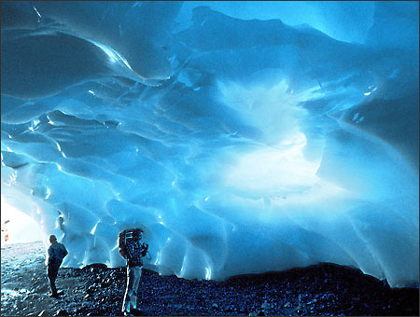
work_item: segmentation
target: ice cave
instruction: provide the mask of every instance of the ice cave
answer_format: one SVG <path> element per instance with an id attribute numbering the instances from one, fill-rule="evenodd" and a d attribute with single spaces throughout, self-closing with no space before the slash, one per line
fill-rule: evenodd
<path id="1" fill-rule="evenodd" d="M 1 1 L 1 196 L 8 204 L 30 216 L 40 226 L 46 244 L 49 235 L 54 233 L 69 251 L 63 266 L 78 267 L 101 262 L 112 268 L 125 265 L 118 252 L 117 235 L 126 227 L 142 227 L 151 250 L 144 268 L 184 278 L 222 280 L 233 275 L 278 271 L 325 262 L 354 267 L 397 288 L 419 283 L 419 3 L 399 1 L 326 2 L 194 1 L 123 2 L 101 1 Z"/>

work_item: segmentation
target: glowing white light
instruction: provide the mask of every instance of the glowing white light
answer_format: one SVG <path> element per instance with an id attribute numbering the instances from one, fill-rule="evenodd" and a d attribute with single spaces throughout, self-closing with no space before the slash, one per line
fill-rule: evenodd
<path id="1" fill-rule="evenodd" d="M 18 176 L 14 173 L 10 175 L 9 178 L 9 185 L 8 183 L 9 187 L 11 184 L 16 184 L 17 177 Z"/>
<path id="2" fill-rule="evenodd" d="M 6 243 L 21 243 L 37 241 L 41 241 L 43 238 L 41 231 L 38 225 L 31 217 L 19 210 L 7 204 L 3 196 L 1 196 L 1 210 L 2 228 L 5 221 L 9 220 L 9 222 L 5 225 L 8 231 L 9 235 L 9 241 Z"/>
<path id="3" fill-rule="evenodd" d="M 246 86 L 238 84 L 234 82 L 219 82 L 218 86 L 221 93 L 221 101 L 229 107 L 239 111 L 247 124 L 261 131 L 260 142 L 271 145 L 277 144 L 280 140 L 297 133 L 301 124 L 301 120 L 308 115 L 308 111 L 300 105 L 302 101 L 315 98 L 321 94 L 316 87 L 297 93 L 290 94 L 290 89 L 286 80 L 282 80 L 273 86 L 258 85 Z"/>
<path id="4" fill-rule="evenodd" d="M 37 7 L 33 6 L 34 11 L 35 11 L 39 18 L 42 18 L 41 14 L 39 12 L 36 8 Z"/>
<path id="5" fill-rule="evenodd" d="M 227 186 L 233 188 L 243 191 L 253 191 L 285 193 L 295 192 L 313 186 L 319 180 L 316 174 L 320 161 L 307 161 L 304 156 L 302 151 L 306 144 L 306 138 L 303 133 L 299 133 L 290 138 L 285 140 L 274 148 L 268 147 L 252 152 L 242 156 L 233 164 L 234 168 L 227 172 L 225 180 Z"/>
<path id="6" fill-rule="evenodd" d="M 47 189 L 47 193 L 45 199 L 48 199 L 50 197 L 51 193 L 50 189 L 48 187 Z"/>
<path id="7" fill-rule="evenodd" d="M 91 231 L 90 234 L 94 235 L 98 224 L 96 224 Z"/>
<path id="8" fill-rule="evenodd" d="M 368 87 L 369 91 L 364 93 L 365 96 L 368 96 L 377 90 L 377 87 L 373 85 L 372 85 Z"/>
<path id="9" fill-rule="evenodd" d="M 160 260 L 161 253 L 159 251 L 156 256 L 156 261 L 155 259 L 154 265 L 158 265 Z"/>
<path id="10" fill-rule="evenodd" d="M 207 267 L 206 270 L 206 275 L 205 279 L 208 280 L 212 279 L 211 278 L 211 268 Z"/>
<path id="11" fill-rule="evenodd" d="M 123 63 L 124 63 L 131 71 L 132 69 L 127 60 L 121 55 L 117 52 L 115 52 L 116 54 Z"/>
<path id="12" fill-rule="evenodd" d="M 112 63 L 120 62 L 120 61 L 124 63 L 131 71 L 132 69 L 128 62 L 124 57 L 114 50 L 113 49 L 102 44 L 97 42 L 91 42 L 100 48 L 107 54 L 109 58 Z"/>

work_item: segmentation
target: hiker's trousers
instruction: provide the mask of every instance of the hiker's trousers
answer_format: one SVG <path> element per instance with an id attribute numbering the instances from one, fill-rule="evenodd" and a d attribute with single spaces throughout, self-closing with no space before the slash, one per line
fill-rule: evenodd
<path id="1" fill-rule="evenodd" d="M 129 267 L 128 265 L 127 270 L 127 284 L 126 291 L 124 297 L 122 309 L 123 312 L 129 312 L 133 309 L 137 309 L 137 300 L 139 285 L 140 280 L 142 272 L 142 266 Z"/>
<path id="2" fill-rule="evenodd" d="M 53 295 L 57 295 L 57 290 L 55 282 L 57 278 L 60 264 L 48 264 L 47 270 L 47 274 L 50 282 L 50 286 L 52 294 Z"/>

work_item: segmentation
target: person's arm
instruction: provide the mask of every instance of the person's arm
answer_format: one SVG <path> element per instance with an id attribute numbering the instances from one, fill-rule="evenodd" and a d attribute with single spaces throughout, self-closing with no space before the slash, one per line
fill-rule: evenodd
<path id="1" fill-rule="evenodd" d="M 143 257 L 146 256 L 148 249 L 149 246 L 147 245 L 149 244 L 143 243 L 142 247 L 142 251 L 141 254 Z"/>
<path id="2" fill-rule="evenodd" d="M 52 256 L 52 251 L 50 246 L 47 251 L 47 257 L 45 263 L 47 266 L 50 262 L 50 260 Z"/>
<path id="3" fill-rule="evenodd" d="M 48 249 L 48 255 L 47 264 L 51 263 L 55 258 L 55 254 L 54 249 L 51 245 Z"/>
<path id="4" fill-rule="evenodd" d="M 54 253 L 53 254 L 53 250 L 52 247 L 49 247 L 48 250 L 48 258 L 52 258 Z"/>

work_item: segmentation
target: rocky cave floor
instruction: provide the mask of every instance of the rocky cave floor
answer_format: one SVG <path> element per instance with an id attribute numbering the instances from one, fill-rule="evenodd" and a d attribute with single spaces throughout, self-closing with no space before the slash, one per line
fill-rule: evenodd
<path id="1" fill-rule="evenodd" d="M 306 268 L 297 268 L 282 272 L 237 276 L 221 282 L 202 280 L 186 280 L 171 276 L 160 276 L 155 272 L 143 270 L 139 299 L 141 315 L 150 316 L 164 316 L 269 315 L 282 316 L 321 315 L 348 316 L 352 315 L 397 316 L 410 315 L 419 317 L 419 288 L 410 288 L 392 289 L 384 282 L 363 274 L 360 270 L 324 263 Z M 91 265 L 81 269 L 61 268 L 57 281 L 57 287 L 65 293 L 58 299 L 48 297 L 49 290 L 45 267 L 45 251 L 41 242 L 29 244 L 16 244 L 1 250 L 1 316 L 66 316 L 121 316 L 120 309 L 125 288 L 126 276 L 125 268 L 110 269 L 103 265 Z"/>

